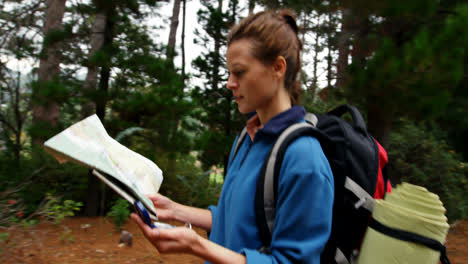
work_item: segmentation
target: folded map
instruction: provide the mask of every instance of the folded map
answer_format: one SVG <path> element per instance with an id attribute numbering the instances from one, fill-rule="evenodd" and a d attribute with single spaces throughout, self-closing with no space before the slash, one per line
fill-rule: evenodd
<path id="1" fill-rule="evenodd" d="M 123 197 L 133 204 L 134 200 L 140 200 L 149 211 L 151 218 L 157 219 L 156 211 L 152 202 L 146 195 L 157 194 L 163 179 L 162 172 L 156 164 L 150 160 L 124 146 L 109 136 L 97 115 L 93 115 L 73 125 L 46 141 L 44 144 L 46 151 L 50 153 L 61 163 L 69 161 L 94 169 L 92 173 L 99 178 Z"/>

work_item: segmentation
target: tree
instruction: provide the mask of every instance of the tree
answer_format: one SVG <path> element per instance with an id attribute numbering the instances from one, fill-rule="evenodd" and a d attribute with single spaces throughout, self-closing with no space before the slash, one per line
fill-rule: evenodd
<path id="1" fill-rule="evenodd" d="M 95 111 L 101 120 L 105 119 L 106 106 L 110 75 L 110 58 L 112 58 L 112 44 L 115 32 L 114 28 L 115 12 L 116 7 L 113 2 L 103 1 L 94 1 L 97 10 L 92 30 L 90 57 L 87 78 L 83 86 L 84 94 L 93 94 L 92 98 L 96 107 Z M 91 169 L 88 172 L 88 190 L 87 201 L 85 211 L 88 216 L 95 216 L 102 212 L 103 203 L 105 195 L 105 190 L 102 183 L 93 175 Z M 97 65 L 101 66 L 99 83 L 96 91 L 97 78 L 98 72 Z M 92 114 L 86 107 L 83 109 L 87 115 Z M 97 52 L 101 52 L 101 56 L 97 56 Z M 96 61 L 95 55 L 100 61 Z M 101 191 L 98 190 L 101 185 Z M 102 201 L 100 205 L 99 201 Z"/>
<path id="2" fill-rule="evenodd" d="M 105 34 L 107 17 L 108 12 L 105 3 L 103 3 L 107 1 L 96 0 L 93 2 L 96 8 L 96 12 L 94 16 L 93 27 L 92 25 L 90 40 L 90 48 L 88 56 L 87 67 L 87 73 L 86 78 L 83 85 L 83 93 L 88 100 L 85 101 L 82 110 L 82 114 L 83 118 L 89 116 L 95 112 L 95 105 L 92 100 L 92 94 L 95 94 L 97 86 L 98 81 L 98 77 L 99 63 L 96 58 L 100 58 L 97 53 L 104 45 Z"/>
<path id="3" fill-rule="evenodd" d="M 13 160 L 15 160 L 17 166 L 20 166 L 20 153 L 22 149 L 23 133 L 24 128 L 27 118 L 27 111 L 29 102 L 24 83 L 21 79 L 21 72 L 19 71 L 14 72 L 10 70 L 2 65 L 0 69 L 1 74 L 0 77 L 0 123 L 2 128 L 1 133 L 8 150 L 12 150 L 13 154 Z"/>
<path id="4" fill-rule="evenodd" d="M 238 5 L 237 1 L 229 1 L 230 13 L 222 11 L 222 1 L 218 1 L 217 6 L 213 6 L 210 2 L 205 2 L 205 7 L 198 12 L 199 22 L 204 26 L 206 35 L 199 32 L 196 34 L 202 37 L 196 41 L 209 49 L 204 53 L 193 61 L 194 66 L 199 72 L 197 76 L 205 79 L 205 87 L 195 87 L 192 93 L 192 97 L 200 107 L 196 117 L 204 124 L 205 131 L 201 136 L 199 142 L 199 146 L 202 150 L 202 154 L 201 159 L 206 168 L 212 165 L 216 165 L 227 166 L 227 162 L 230 147 L 236 132 L 240 129 L 240 117 L 237 113 L 231 92 L 224 88 L 224 83 L 227 79 L 227 74 L 225 66 L 224 51 L 226 47 L 226 38 L 229 26 L 235 23 L 238 15 Z"/>
<path id="5" fill-rule="evenodd" d="M 337 73 L 336 88 L 344 88 L 347 82 L 346 77 L 346 73 L 348 66 L 349 55 L 350 33 L 350 27 L 351 13 L 348 8 L 343 8 L 341 13 L 341 31 L 340 31 L 337 43 L 338 49 Z"/>
<path id="6" fill-rule="evenodd" d="M 255 0 L 249 0 L 248 3 L 248 9 L 249 15 L 252 14 L 255 8 L 256 2 Z"/>
<path id="7" fill-rule="evenodd" d="M 182 76 L 185 82 L 186 77 L 185 64 L 186 63 L 185 56 L 185 36 L 186 12 L 186 0 L 182 0 L 183 4 L 182 11 L 183 9 L 183 13 L 182 18 L 183 16 L 182 24 L 181 41 L 181 45 L 182 63 Z"/>
<path id="8" fill-rule="evenodd" d="M 388 2 L 384 7 L 379 8 L 378 17 L 368 18 L 361 37 L 363 43 L 359 44 L 360 49 L 376 50 L 368 56 L 359 56 L 353 60 L 350 71 L 351 80 L 346 92 L 348 97 L 352 100 L 363 104 L 368 114 L 368 128 L 374 136 L 386 146 L 393 121 L 396 116 L 407 116 L 415 120 L 432 119 L 442 115 L 445 111 L 455 88 L 462 78 L 464 54 L 467 38 L 460 38 L 466 30 L 461 26 L 466 19 L 466 10 L 462 7 L 457 8 L 441 6 L 437 1 L 416 2 L 410 6 L 404 3 L 397 4 Z M 447 48 L 446 43 L 451 43 L 451 47 Z"/>
<path id="9" fill-rule="evenodd" d="M 82 110 L 85 117 L 93 113 L 95 105 L 95 112 L 104 123 L 107 123 L 105 117 L 108 107 L 109 101 L 113 99 L 110 93 L 111 79 L 111 69 L 116 68 L 125 71 L 129 65 L 124 63 L 127 50 L 119 49 L 121 39 L 130 40 L 127 44 L 129 48 L 134 50 L 147 49 L 148 45 L 154 45 L 146 34 L 139 33 L 145 27 L 132 25 L 132 20 L 141 20 L 145 17 L 140 11 L 139 6 L 144 4 L 155 5 L 155 1 L 147 1 L 143 3 L 123 1 L 107 1 L 95 0 L 90 7 L 84 8 L 94 20 L 91 30 L 90 45 L 90 49 L 86 64 L 88 71 L 86 79 L 83 85 L 84 104 Z M 85 212 L 89 216 L 102 214 L 105 206 L 105 198 L 106 190 L 96 177 L 88 170 L 88 185 Z"/>
<path id="10" fill-rule="evenodd" d="M 24 4 L 14 3 L 7 1 L 5 5 L 1 4 L 0 15 L 0 54 L 3 56 L 0 59 L 0 131 L 2 138 L 0 149 L 5 148 L 5 152 L 11 159 L 16 161 L 16 166 L 19 166 L 20 160 L 20 155 L 25 141 L 24 130 L 29 120 L 28 116 L 30 105 L 30 88 L 31 76 L 24 72 L 18 64 L 13 70 L 7 66 L 12 61 L 18 61 L 33 57 L 36 50 L 36 46 L 34 42 L 34 36 L 40 33 L 36 26 L 39 20 L 42 20 L 44 2 L 40 1 Z"/>
<path id="11" fill-rule="evenodd" d="M 43 40 L 43 49 L 41 53 L 39 69 L 38 70 L 38 83 L 34 86 L 33 93 L 33 122 L 37 129 L 43 131 L 51 130 L 46 127 L 56 128 L 59 116 L 59 103 L 55 94 L 60 92 L 57 88 L 55 81 L 58 81 L 60 73 L 61 51 L 60 45 L 61 39 L 62 21 L 65 10 L 65 4 L 66 0 L 48 0 L 46 13 L 43 30 L 44 37 Z M 51 133 L 45 133 L 35 130 L 32 141 L 36 144 L 42 144 Z"/>
<path id="12" fill-rule="evenodd" d="M 176 40 L 176 35 L 179 22 L 179 18 L 180 6 L 181 0 L 174 0 L 173 11 L 173 13 L 171 19 L 169 36 L 167 50 L 167 56 L 169 60 L 172 60 L 174 56 L 175 52 Z"/>

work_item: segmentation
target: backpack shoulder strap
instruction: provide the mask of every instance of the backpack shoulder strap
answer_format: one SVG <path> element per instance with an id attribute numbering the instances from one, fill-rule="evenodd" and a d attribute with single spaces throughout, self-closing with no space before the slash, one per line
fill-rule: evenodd
<path id="1" fill-rule="evenodd" d="M 263 246 L 259 251 L 268 252 L 271 243 L 271 239 L 274 225 L 277 196 L 279 173 L 281 168 L 281 164 L 286 150 L 290 143 L 302 135 L 310 135 L 320 139 L 326 137 L 312 125 L 307 122 L 293 124 L 282 132 L 274 144 L 270 152 L 265 160 L 257 182 L 255 198 L 255 204 L 256 220 Z"/>
<path id="2" fill-rule="evenodd" d="M 306 121 L 308 123 L 315 127 L 317 126 L 318 120 L 317 116 L 315 114 L 311 113 L 306 113 L 305 117 L 304 118 Z"/>
<path id="3" fill-rule="evenodd" d="M 232 162 L 237 154 L 238 151 L 240 147 L 245 139 L 247 135 L 247 131 L 246 127 L 244 127 L 239 134 L 237 138 L 237 140 L 234 146 L 234 149 L 233 154 L 231 158 L 230 162 Z"/>

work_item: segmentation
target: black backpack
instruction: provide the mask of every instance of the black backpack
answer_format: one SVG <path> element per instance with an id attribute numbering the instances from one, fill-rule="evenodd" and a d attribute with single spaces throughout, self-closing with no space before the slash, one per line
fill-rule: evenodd
<path id="1" fill-rule="evenodd" d="M 307 113 L 305 117 L 306 123 L 296 123 L 285 129 L 279 136 L 265 160 L 258 179 L 255 197 L 256 220 L 263 245 L 258 251 L 265 253 L 271 253 L 270 247 L 275 215 L 275 210 L 279 173 L 285 151 L 291 142 L 303 135 L 309 135 L 318 139 L 330 165 L 333 174 L 335 187 L 335 196 L 333 208 L 332 229 L 330 237 L 321 256 L 321 263 L 328 264 L 349 264 L 355 262 L 364 235 L 368 226 L 381 233 L 402 240 L 421 244 L 440 252 L 440 259 L 443 264 L 451 264 L 446 255 L 446 247 L 435 240 L 413 233 L 388 227 L 371 218 L 374 203 L 374 199 L 384 198 L 389 182 L 386 176 L 384 164 L 379 164 L 379 156 L 385 151 L 367 131 L 364 119 L 356 107 L 349 105 L 342 105 L 325 114 L 316 114 Z M 240 134 L 234 149 L 234 157 L 247 134 L 245 127 Z M 341 118 L 345 113 L 349 113 L 352 118 L 351 124 Z"/>
<path id="2" fill-rule="evenodd" d="M 305 118 L 307 122 L 293 124 L 281 133 L 264 162 L 257 184 L 255 200 L 256 217 L 263 246 L 260 251 L 268 253 L 273 229 L 277 192 L 276 188 L 283 156 L 288 145 L 297 138 L 304 135 L 310 135 L 318 139 L 329 162 L 334 176 L 335 188 L 335 199 L 333 209 L 333 215 L 332 230 L 330 238 L 321 257 L 321 263 L 349 263 L 355 254 L 354 250 L 359 248 L 370 218 L 373 206 L 373 196 L 376 188 L 379 166 L 379 149 L 374 139 L 368 133 L 362 116 L 354 106 L 343 105 L 325 114 L 316 115 L 308 113 Z M 245 127 L 240 134 L 234 149 L 234 156 L 246 135 Z M 349 123 L 340 118 L 344 113 L 350 113 L 354 122 Z"/>

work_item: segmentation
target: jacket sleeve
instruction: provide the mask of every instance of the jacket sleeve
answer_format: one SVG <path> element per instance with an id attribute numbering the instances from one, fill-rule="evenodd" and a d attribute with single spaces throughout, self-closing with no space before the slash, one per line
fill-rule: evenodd
<path id="1" fill-rule="evenodd" d="M 311 137 L 301 137 L 293 142 L 287 149 L 281 167 L 278 185 L 278 199 L 271 246 L 272 255 L 264 254 L 252 249 L 243 249 L 242 253 L 247 257 L 247 263 L 305 263 L 320 264 L 320 256 L 329 237 L 331 230 L 334 190 L 333 178 L 329 164 L 317 140 Z"/>

